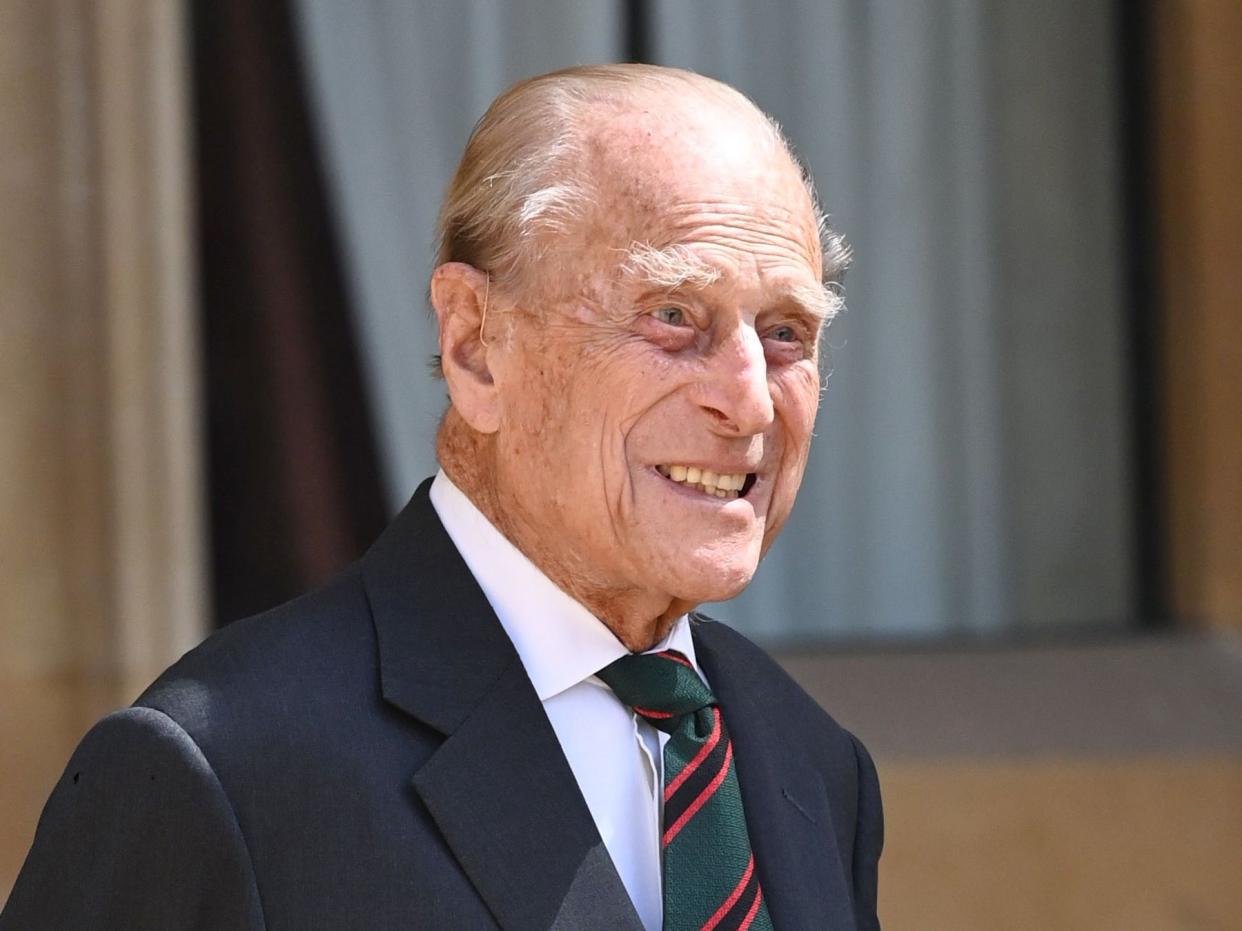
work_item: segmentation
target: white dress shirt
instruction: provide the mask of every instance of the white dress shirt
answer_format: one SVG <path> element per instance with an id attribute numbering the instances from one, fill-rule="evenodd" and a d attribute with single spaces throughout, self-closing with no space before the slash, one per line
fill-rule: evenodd
<path id="1" fill-rule="evenodd" d="M 662 751 L 668 737 L 631 712 L 594 673 L 630 652 L 600 620 L 551 581 L 495 528 L 473 503 L 441 470 L 431 484 L 430 499 L 439 517 L 513 643 L 556 734 L 600 834 L 646 930 L 659 931 L 662 924 L 660 819 L 662 803 Z M 698 669 L 687 616 L 677 619 L 666 639 L 651 650 L 676 649 Z"/>

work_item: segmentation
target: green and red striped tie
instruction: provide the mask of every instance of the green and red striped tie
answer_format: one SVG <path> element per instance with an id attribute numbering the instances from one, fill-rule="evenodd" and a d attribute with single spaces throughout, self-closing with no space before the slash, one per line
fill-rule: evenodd
<path id="1" fill-rule="evenodd" d="M 676 651 L 625 656 L 597 673 L 619 699 L 647 721 L 670 736 L 664 748 L 663 831 L 662 838 L 664 931 L 771 931 L 772 924 L 766 908 L 748 835 L 731 743 L 715 697 L 687 659 Z"/>

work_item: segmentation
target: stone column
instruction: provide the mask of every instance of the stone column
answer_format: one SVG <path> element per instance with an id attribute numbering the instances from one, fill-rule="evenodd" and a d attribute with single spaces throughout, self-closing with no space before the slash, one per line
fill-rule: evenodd
<path id="1" fill-rule="evenodd" d="M 6 895 L 28 846 L 39 810 L 79 736 L 106 710 L 131 702 L 143 685 L 206 632 L 200 379 L 194 310 L 189 149 L 189 60 L 186 10 L 179 0 L 0 0 L 0 697 L 0 902 Z"/>

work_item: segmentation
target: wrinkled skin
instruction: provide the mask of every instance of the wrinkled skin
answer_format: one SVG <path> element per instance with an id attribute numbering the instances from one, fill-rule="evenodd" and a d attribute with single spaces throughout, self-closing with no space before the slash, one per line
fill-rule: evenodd
<path id="1" fill-rule="evenodd" d="M 643 650 L 663 636 L 674 618 L 701 601 L 731 598 L 745 586 L 791 510 L 807 459 L 820 389 L 817 361 L 820 324 L 813 306 L 796 299 L 821 281 L 819 241 L 809 197 L 793 164 L 756 129 L 757 115 L 719 102 L 633 107 L 594 126 L 591 166 L 602 199 L 581 235 L 552 243 L 547 263 L 519 293 L 501 293 L 476 269 L 453 263 L 436 269 L 432 289 L 452 402 L 439 445 L 442 465 L 499 528 L 554 581 L 593 611 L 630 649 Z M 626 251 L 637 241 L 659 249 L 676 244 L 720 274 L 716 282 L 668 290 L 621 269 Z M 720 500 L 667 480 L 656 466 L 680 464 L 755 475 L 745 496 Z"/>

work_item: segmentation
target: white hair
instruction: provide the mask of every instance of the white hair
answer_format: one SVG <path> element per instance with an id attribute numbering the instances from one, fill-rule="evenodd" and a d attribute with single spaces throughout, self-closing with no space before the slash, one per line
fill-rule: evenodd
<path id="1" fill-rule="evenodd" d="M 850 250 L 842 237 L 829 228 L 807 171 L 778 126 L 742 94 L 720 82 L 692 72 L 650 65 L 619 64 L 571 68 L 519 82 L 495 100 L 474 128 L 447 193 L 438 222 L 439 246 L 435 264 L 459 260 L 485 271 L 503 285 L 517 286 L 525 273 L 535 266 L 555 234 L 572 234 L 586 218 L 597 194 L 586 168 L 584 128 L 587 111 L 601 104 L 618 105 L 639 89 L 693 91 L 749 107 L 762 117 L 772 145 L 785 152 L 799 167 L 814 211 L 823 257 L 824 282 L 839 282 L 850 260 Z M 653 274 L 682 275 L 667 266 L 672 254 L 661 257 L 666 267 L 649 269 Z M 655 254 L 631 253 L 628 262 L 657 262 Z"/>
<path id="2" fill-rule="evenodd" d="M 620 266 L 623 275 L 640 277 L 655 286 L 669 290 L 674 290 L 686 286 L 704 288 L 716 282 L 720 276 L 719 270 L 703 261 L 684 245 L 677 243 L 659 250 L 649 243 L 634 243 L 626 252 Z"/>

